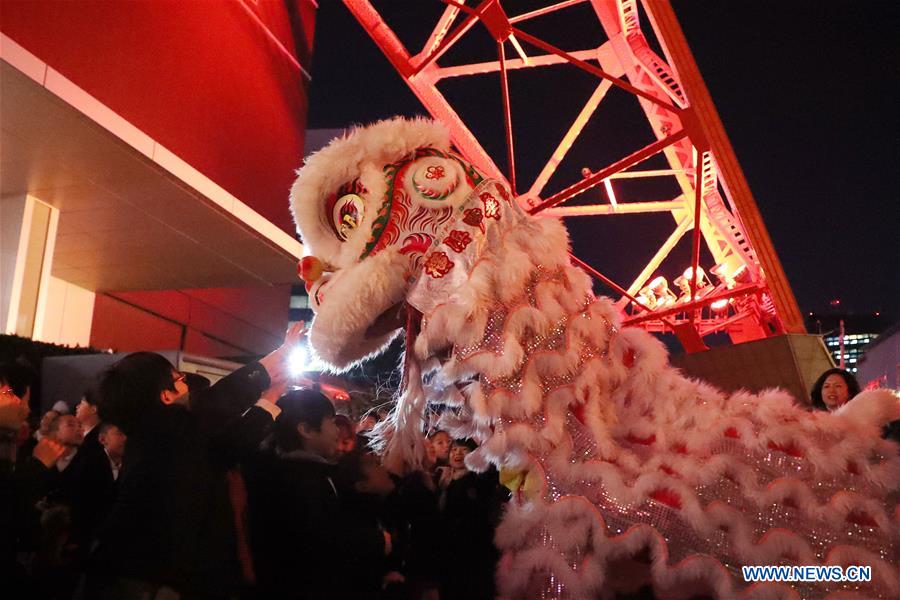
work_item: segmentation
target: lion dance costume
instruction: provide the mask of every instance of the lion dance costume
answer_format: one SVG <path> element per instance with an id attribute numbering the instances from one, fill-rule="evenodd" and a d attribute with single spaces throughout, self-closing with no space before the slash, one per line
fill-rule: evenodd
<path id="1" fill-rule="evenodd" d="M 309 158 L 292 189 L 292 211 L 309 256 L 301 264 L 315 314 L 309 338 L 317 357 L 339 372 L 381 352 L 405 329 L 407 341 L 403 382 L 394 413 L 380 428 L 385 463 L 396 468 L 415 465 L 423 458 L 422 436 L 429 404 L 446 404 L 440 425 L 457 437 L 473 437 L 481 446 L 466 459 L 474 471 L 496 466 L 513 495 L 494 539 L 502 555 L 496 576 L 503 598 L 597 598 L 651 585 L 658 597 L 775 598 L 900 598 L 898 559 L 900 457 L 897 445 L 879 438 L 880 426 L 898 416 L 898 398 L 887 391 L 865 392 L 836 413 L 809 413 L 780 391 L 726 394 L 671 369 L 663 346 L 645 331 L 621 327 L 619 314 L 610 299 L 594 296 L 589 276 L 570 263 L 568 234 L 559 219 L 533 218 L 520 209 L 502 182 L 488 179 L 451 149 L 448 133 L 438 122 L 397 118 L 352 131 Z M 871 582 L 746 583 L 741 573 L 744 565 L 870 565 Z"/>

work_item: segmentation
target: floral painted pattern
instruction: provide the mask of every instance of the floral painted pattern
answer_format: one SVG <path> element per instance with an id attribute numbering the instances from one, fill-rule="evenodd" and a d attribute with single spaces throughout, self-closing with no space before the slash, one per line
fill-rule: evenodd
<path id="1" fill-rule="evenodd" d="M 464 213 L 463 222 L 473 227 L 479 227 L 483 233 L 484 231 L 483 221 L 484 217 L 482 210 L 477 208 L 466 209 Z"/>
<path id="2" fill-rule="evenodd" d="M 493 195 L 488 192 L 484 192 L 480 194 L 480 198 L 484 206 L 484 218 L 492 218 L 496 220 L 500 220 L 500 215 L 501 207 L 499 202 Z"/>
<path id="3" fill-rule="evenodd" d="M 433 278 L 442 278 L 454 267 L 454 263 L 449 258 L 445 252 L 434 252 L 429 256 L 424 265 L 424 269 L 427 274 Z"/>
<path id="4" fill-rule="evenodd" d="M 445 176 L 445 172 L 444 167 L 440 166 L 430 166 L 426 169 L 426 173 L 425 175 L 426 179 L 433 180 L 441 179 Z"/>
<path id="5" fill-rule="evenodd" d="M 471 243 L 472 239 L 469 233 L 461 230 L 452 230 L 447 238 L 444 239 L 444 243 L 456 252 L 460 253 Z"/>

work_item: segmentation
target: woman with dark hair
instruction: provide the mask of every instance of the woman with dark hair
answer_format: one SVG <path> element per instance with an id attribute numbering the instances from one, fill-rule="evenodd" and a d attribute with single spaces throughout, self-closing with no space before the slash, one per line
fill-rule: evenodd
<path id="1" fill-rule="evenodd" d="M 846 370 L 838 368 L 833 368 L 826 371 L 818 378 L 813 387 L 811 393 L 812 406 L 816 409 L 826 411 L 834 411 L 860 393 L 860 387 L 854 376 Z"/>

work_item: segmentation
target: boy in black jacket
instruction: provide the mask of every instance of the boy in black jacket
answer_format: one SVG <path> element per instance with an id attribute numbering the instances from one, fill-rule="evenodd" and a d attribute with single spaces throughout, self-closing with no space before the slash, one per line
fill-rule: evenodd
<path id="1" fill-rule="evenodd" d="M 275 422 L 273 431 L 259 452 L 246 461 L 244 469 L 248 501 L 250 541 L 260 598 L 356 598 L 351 583 L 354 566 L 382 560 L 391 551 L 390 536 L 376 525 L 362 524 L 343 506 L 335 480 L 335 466 L 332 461 L 336 453 L 338 430 L 334 422 L 334 410 L 329 400 L 320 393 L 312 390 L 292 390 L 277 401 L 281 412 Z"/>
<path id="2" fill-rule="evenodd" d="M 284 344 L 271 354 L 232 373 L 198 395 L 190 395 L 184 377 L 161 355 L 144 352 L 129 355 L 105 371 L 99 385 L 101 418 L 119 427 L 128 436 L 115 502 L 99 533 L 87 590 L 89 597 L 106 598 L 153 596 L 165 585 L 186 596 L 228 597 L 237 586 L 238 571 L 233 525 L 223 466 L 215 443 L 227 424 L 243 415 L 237 437 L 244 447 L 255 447 L 266 433 L 266 425 L 277 408 L 259 398 L 263 391 L 290 378 L 287 357 L 303 337 L 302 322 L 289 331 Z"/>
<path id="3" fill-rule="evenodd" d="M 387 498 L 395 491 L 395 483 L 388 471 L 381 465 L 377 456 L 364 447 L 359 447 L 342 456 L 338 462 L 335 482 L 342 501 L 344 526 L 360 531 L 377 529 L 390 532 L 393 549 L 391 555 L 382 557 L 378 560 L 351 561 L 347 566 L 347 572 L 350 576 L 349 597 L 377 599 L 386 596 L 383 592 L 391 583 L 398 584 L 404 580 L 400 573 L 401 551 L 399 540 Z"/>

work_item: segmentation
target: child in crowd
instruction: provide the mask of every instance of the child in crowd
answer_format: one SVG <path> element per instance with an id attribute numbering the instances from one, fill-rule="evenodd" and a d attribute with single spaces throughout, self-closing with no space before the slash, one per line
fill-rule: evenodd
<path id="1" fill-rule="evenodd" d="M 394 543 L 382 560 L 355 560 L 347 565 L 347 572 L 354 574 L 347 578 L 342 586 L 348 598 L 383 598 L 389 586 L 403 584 L 404 578 L 399 574 L 401 553 L 399 548 L 395 547 L 397 538 L 396 532 L 389 522 L 389 512 L 385 500 L 395 491 L 395 484 L 389 473 L 380 463 L 377 456 L 363 447 L 359 447 L 342 455 L 338 462 L 335 478 L 335 483 L 343 509 L 344 527 L 360 530 L 380 529 L 391 534 L 390 538 Z"/>
<path id="2" fill-rule="evenodd" d="M 361 433 L 372 430 L 379 421 L 381 420 L 378 413 L 373 409 L 365 413 L 360 419 L 357 426 L 356 432 Z"/>
<path id="3" fill-rule="evenodd" d="M 424 439 L 425 459 L 421 469 L 406 474 L 398 486 L 395 506 L 405 525 L 407 550 L 404 565 L 409 599 L 430 600 L 438 598 L 440 575 L 443 568 L 445 539 L 439 512 L 437 489 L 434 473 L 436 458 L 434 446 L 430 437 Z"/>
<path id="4" fill-rule="evenodd" d="M 453 440 L 450 447 L 448 466 L 441 469 L 439 477 L 441 521 L 446 535 L 446 556 L 453 564 L 453 568 L 448 568 L 446 559 L 443 564 L 440 599 L 445 600 L 494 598 L 494 570 L 499 557 L 493 542 L 493 533 L 496 526 L 504 496 L 500 487 L 496 470 L 491 469 L 484 473 L 475 473 L 466 468 L 465 457 L 478 446 L 472 439 Z M 459 577 L 458 573 L 466 573 L 466 577 Z"/>
<path id="5" fill-rule="evenodd" d="M 47 435 L 61 444 L 66 448 L 64 455 L 57 461 L 56 466 L 59 472 L 65 471 L 71 463 L 83 441 L 84 436 L 81 424 L 74 415 L 66 414 L 61 414 L 49 423 Z"/>
<path id="6" fill-rule="evenodd" d="M 346 415 L 335 415 L 334 422 L 338 429 L 337 455 L 342 456 L 354 450 L 357 445 L 357 437 L 351 420 Z"/>
<path id="7" fill-rule="evenodd" d="M 451 442 L 451 436 L 445 431 L 439 429 L 432 432 L 428 437 L 432 445 L 433 445 L 436 457 L 436 465 L 439 467 L 448 465 Z"/>

